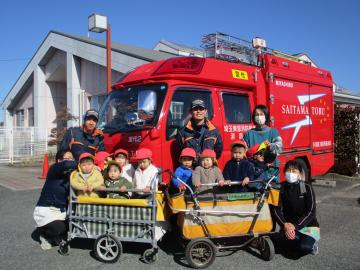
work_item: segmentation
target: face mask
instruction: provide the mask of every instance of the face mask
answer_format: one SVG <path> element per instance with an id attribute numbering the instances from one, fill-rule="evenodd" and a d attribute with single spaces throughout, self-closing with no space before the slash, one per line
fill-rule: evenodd
<path id="1" fill-rule="evenodd" d="M 287 172 L 285 173 L 285 177 L 288 183 L 294 183 L 298 181 L 299 179 L 299 175 L 295 173 Z"/>
<path id="2" fill-rule="evenodd" d="M 261 125 L 265 124 L 266 118 L 264 115 L 258 115 L 260 116 L 255 116 L 255 122 L 260 125 Z"/>

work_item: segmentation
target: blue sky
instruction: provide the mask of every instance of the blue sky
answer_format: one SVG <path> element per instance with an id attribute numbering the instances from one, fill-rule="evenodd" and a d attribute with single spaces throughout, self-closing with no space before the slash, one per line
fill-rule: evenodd
<path id="1" fill-rule="evenodd" d="M 0 101 L 4 98 L 50 30 L 87 36 L 87 18 L 92 12 L 107 15 L 112 27 L 112 36 L 113 42 L 151 48 L 162 38 L 179 43 L 199 47 L 201 35 L 219 31 L 248 40 L 256 36 L 265 38 L 269 47 L 292 54 L 305 51 L 320 67 L 331 70 L 336 83 L 356 93 L 360 93 L 360 56 L 359 52 L 360 42 L 360 1 L 354 0 L 330 1 L 321 0 L 313 1 L 260 0 L 256 1 L 227 0 L 217 1 L 210 0 L 156 1 L 77 0 L 47 1 L 23 1 L 14 0 L 1 2 L 0 19 L 1 38 L 0 47 Z M 105 35 L 90 33 L 93 38 L 105 39 Z"/>

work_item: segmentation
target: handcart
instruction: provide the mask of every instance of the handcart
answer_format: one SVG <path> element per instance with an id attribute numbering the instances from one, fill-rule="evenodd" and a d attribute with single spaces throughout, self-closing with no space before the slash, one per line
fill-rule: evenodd
<path id="1" fill-rule="evenodd" d="M 263 189 L 259 192 L 244 192 L 242 193 L 222 192 L 217 183 L 213 184 L 207 184 L 211 193 L 204 196 L 200 195 L 184 182 L 180 178 L 176 178 L 186 186 L 188 192 L 177 194 L 173 197 L 167 193 L 168 203 L 173 213 L 177 215 L 177 223 L 185 248 L 185 256 L 189 265 L 195 268 L 205 268 L 211 265 L 216 257 L 216 253 L 220 251 L 237 249 L 248 246 L 257 249 L 264 260 L 271 260 L 275 253 L 273 243 L 269 236 L 273 233 L 273 224 L 269 204 L 278 205 L 279 189 L 274 189 L 272 183 L 279 173 L 278 168 L 275 173 L 267 182 L 261 181 L 257 181 L 263 183 Z M 231 186 L 241 185 L 241 182 L 231 182 Z"/>
<path id="2" fill-rule="evenodd" d="M 69 218 L 69 229 L 67 241 L 63 241 L 60 245 L 59 250 L 60 254 L 68 254 L 70 241 L 75 238 L 95 239 L 93 250 L 97 258 L 101 261 L 107 263 L 112 263 L 117 261 L 121 255 L 123 250 L 122 246 L 124 242 L 141 243 L 149 244 L 151 248 L 145 250 L 142 256 L 142 260 L 146 263 L 152 263 L 156 261 L 158 249 L 157 241 L 155 238 L 155 226 L 156 222 L 165 220 L 162 209 L 163 205 L 163 193 L 153 188 L 149 193 L 141 193 L 147 198 L 135 199 L 123 199 L 95 198 L 84 196 L 76 196 L 74 191 L 70 187 Z M 119 190 L 107 188 L 102 192 L 119 192 Z M 129 192 L 142 192 L 142 190 L 136 189 L 128 189 Z"/>

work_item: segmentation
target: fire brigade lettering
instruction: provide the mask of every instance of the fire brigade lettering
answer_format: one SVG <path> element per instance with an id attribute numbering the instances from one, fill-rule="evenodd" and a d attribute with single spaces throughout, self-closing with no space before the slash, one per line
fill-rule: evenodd
<path id="1" fill-rule="evenodd" d="M 291 82 L 282 81 L 276 80 L 275 83 L 276 86 L 280 86 L 284 87 L 293 88 L 293 83 Z"/>
<path id="2" fill-rule="evenodd" d="M 330 140 L 327 141 L 313 142 L 313 148 L 317 148 L 321 147 L 330 146 L 332 145 L 332 141 Z"/>

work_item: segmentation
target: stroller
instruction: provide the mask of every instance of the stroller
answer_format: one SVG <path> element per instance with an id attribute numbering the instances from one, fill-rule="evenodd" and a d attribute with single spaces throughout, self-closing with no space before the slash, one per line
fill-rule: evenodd
<path id="1" fill-rule="evenodd" d="M 185 256 L 188 263 L 195 268 L 205 268 L 211 265 L 216 257 L 216 253 L 220 251 L 237 249 L 249 246 L 258 250 L 262 259 L 270 261 L 273 257 L 275 252 L 273 243 L 269 236 L 273 233 L 273 224 L 269 204 L 278 205 L 279 190 L 274 188 L 272 183 L 279 173 L 278 167 L 275 174 L 265 182 L 263 181 L 256 181 L 264 184 L 260 192 L 232 193 L 222 192 L 217 183 L 203 185 L 208 187 L 212 194 L 203 196 L 193 191 L 193 189 L 180 179 L 176 178 L 186 186 L 187 192 L 172 196 L 167 193 L 168 204 L 173 214 L 177 214 L 177 225 L 181 235 L 181 240 L 185 247 Z M 241 182 L 231 182 L 231 186 L 241 185 Z"/>

